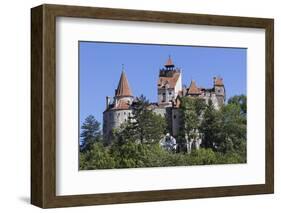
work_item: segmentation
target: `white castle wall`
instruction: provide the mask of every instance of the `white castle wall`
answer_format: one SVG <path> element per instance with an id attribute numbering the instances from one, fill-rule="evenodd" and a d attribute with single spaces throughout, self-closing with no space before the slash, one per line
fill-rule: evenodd
<path id="1" fill-rule="evenodd" d="M 175 99 L 176 95 L 174 88 L 167 88 L 169 87 L 165 88 L 158 89 L 158 103 L 161 104 L 171 104 L 171 101 Z"/>
<path id="2" fill-rule="evenodd" d="M 180 73 L 177 83 L 176 83 L 174 91 L 175 91 L 175 98 L 176 98 L 180 90 L 181 92 L 182 90 L 182 74 Z"/>
<path id="3" fill-rule="evenodd" d="M 167 116 L 166 115 L 166 108 L 156 108 L 152 110 L 154 113 L 163 117 Z"/>
<path id="4" fill-rule="evenodd" d="M 132 110 L 128 109 L 129 110 L 109 110 L 104 112 L 103 117 L 103 133 L 104 135 L 108 135 L 111 134 L 112 129 L 115 129 L 120 127 L 122 123 L 126 122 L 132 114 Z"/>
<path id="5" fill-rule="evenodd" d="M 119 101 L 126 102 L 130 104 L 132 104 L 133 100 L 133 98 L 129 96 L 127 97 L 115 97 L 115 101 L 114 102 L 116 107 L 119 103 Z"/>

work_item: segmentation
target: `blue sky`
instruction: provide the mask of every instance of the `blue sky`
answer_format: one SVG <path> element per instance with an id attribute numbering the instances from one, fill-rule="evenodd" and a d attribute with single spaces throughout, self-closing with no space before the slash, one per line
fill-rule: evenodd
<path id="1" fill-rule="evenodd" d="M 118 84 L 122 69 L 122 64 L 124 64 L 125 71 L 134 97 L 143 94 L 152 102 L 157 102 L 157 82 L 159 69 L 163 67 L 170 54 L 175 66 L 183 69 L 183 84 L 189 85 L 191 80 L 195 80 L 198 86 L 208 88 L 212 88 L 213 76 L 221 76 L 225 84 L 227 99 L 233 95 L 246 94 L 246 68 L 247 50 L 243 48 L 225 48 L 209 47 L 187 46 L 163 45 L 135 44 L 91 42 L 79 41 L 79 70 L 80 76 L 79 80 L 80 98 L 80 125 L 89 114 L 94 115 L 97 120 L 102 123 L 102 114 L 105 108 L 105 97 L 109 96 L 113 97 Z"/>

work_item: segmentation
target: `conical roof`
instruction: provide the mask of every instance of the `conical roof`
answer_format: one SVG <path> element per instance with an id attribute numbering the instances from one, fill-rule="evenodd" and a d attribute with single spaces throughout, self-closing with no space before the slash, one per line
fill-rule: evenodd
<path id="1" fill-rule="evenodd" d="M 169 57 L 165 65 L 165 67 L 173 67 L 174 65 L 172 60 L 170 56 Z"/>
<path id="2" fill-rule="evenodd" d="M 188 92 L 188 94 L 192 94 L 190 95 L 195 94 L 200 94 L 201 93 L 199 89 L 196 85 L 195 81 L 193 80 L 192 79 Z"/>
<path id="3" fill-rule="evenodd" d="M 129 86 L 129 84 L 125 73 L 124 70 L 123 70 L 120 78 L 118 86 L 116 90 L 115 96 L 119 97 L 126 96 L 133 96 Z"/>

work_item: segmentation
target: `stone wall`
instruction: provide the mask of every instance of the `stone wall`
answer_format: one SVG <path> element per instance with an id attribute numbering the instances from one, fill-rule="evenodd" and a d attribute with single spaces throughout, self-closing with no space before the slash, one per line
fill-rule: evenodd
<path id="1" fill-rule="evenodd" d="M 104 112 L 103 117 L 103 135 L 106 137 L 111 134 L 112 130 L 120 127 L 122 123 L 126 122 L 132 114 L 132 110 L 130 109 L 126 110 L 109 110 Z"/>

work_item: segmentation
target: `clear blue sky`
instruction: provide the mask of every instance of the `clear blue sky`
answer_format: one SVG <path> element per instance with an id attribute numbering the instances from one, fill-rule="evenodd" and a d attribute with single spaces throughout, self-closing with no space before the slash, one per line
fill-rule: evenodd
<path id="1" fill-rule="evenodd" d="M 162 67 L 170 54 L 175 65 L 183 70 L 183 84 L 189 85 L 191 80 L 195 80 L 198 86 L 208 88 L 212 88 L 213 76 L 222 76 L 225 85 L 227 97 L 228 98 L 234 95 L 246 94 L 246 67 L 247 49 L 243 48 L 226 48 L 187 46 L 161 45 L 133 44 L 90 42 L 79 41 L 79 48 L 80 96 L 80 125 L 88 115 L 93 114 L 98 121 L 102 123 L 102 115 L 105 108 L 105 97 L 109 96 L 113 97 L 118 84 L 122 69 L 122 64 L 124 64 L 126 74 L 134 97 L 143 94 L 152 102 L 157 102 L 157 82 L 159 70 Z"/>

